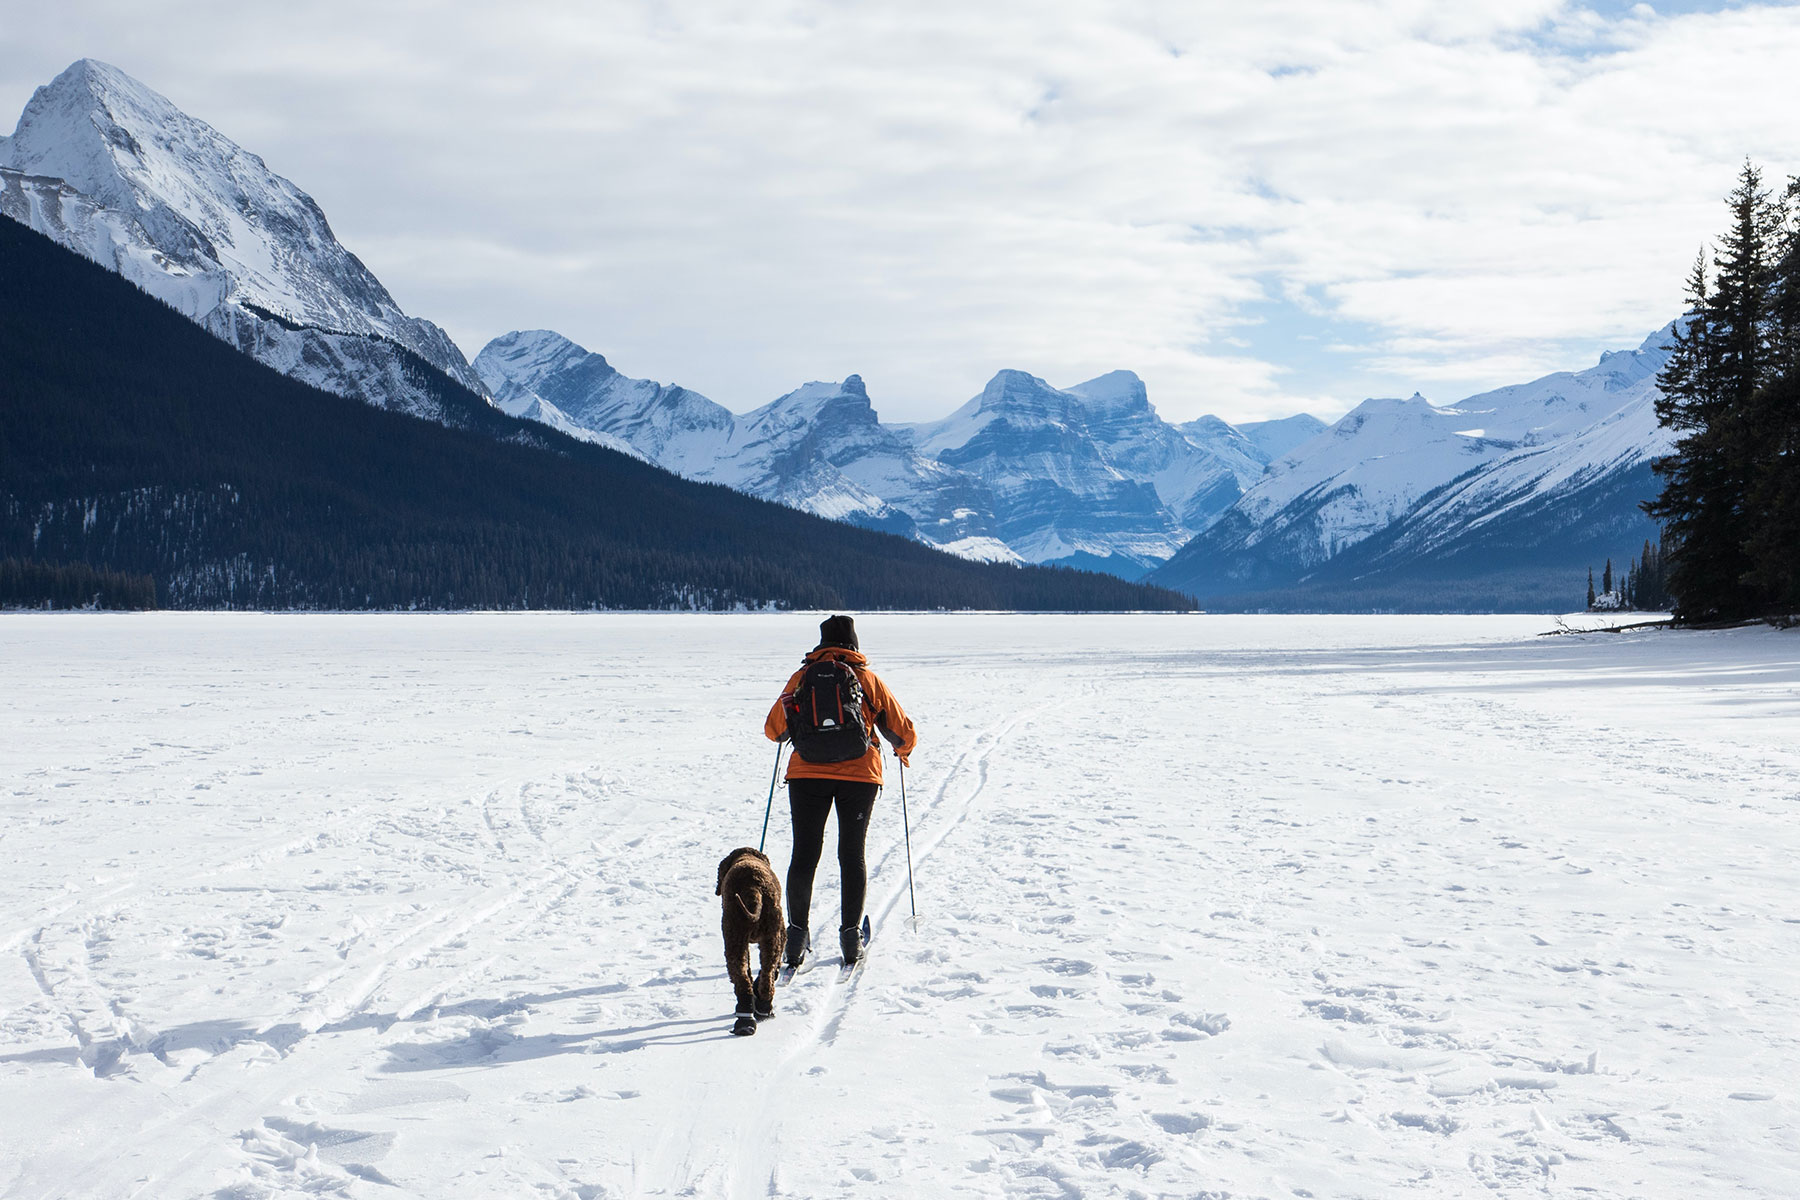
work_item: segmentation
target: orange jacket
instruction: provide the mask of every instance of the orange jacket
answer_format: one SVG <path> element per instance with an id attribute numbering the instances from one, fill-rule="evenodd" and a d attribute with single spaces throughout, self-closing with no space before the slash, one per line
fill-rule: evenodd
<path id="1" fill-rule="evenodd" d="M 892 744 L 897 755 L 904 760 L 916 746 L 916 733 L 913 725 L 897 700 L 875 673 L 868 668 L 865 656 L 857 651 L 836 647 L 820 647 L 806 656 L 802 668 L 793 673 L 765 720 L 765 734 L 770 740 L 781 741 L 788 729 L 783 701 L 796 689 L 806 666 L 823 658 L 834 658 L 849 664 L 857 674 L 864 694 L 864 719 L 867 727 L 876 730 Z M 838 763 L 809 763 L 793 752 L 788 759 L 787 778 L 821 778 L 880 783 L 883 779 L 881 750 L 878 741 L 860 758 Z"/>

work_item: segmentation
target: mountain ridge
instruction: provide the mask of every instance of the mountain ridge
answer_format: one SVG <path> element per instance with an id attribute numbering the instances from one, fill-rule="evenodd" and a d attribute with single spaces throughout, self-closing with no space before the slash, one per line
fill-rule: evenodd
<path id="1" fill-rule="evenodd" d="M 626 376 L 604 358 L 549 330 L 515 331 L 492 340 L 471 364 L 436 324 L 406 315 L 362 261 L 338 242 L 318 204 L 260 159 L 113 66 L 82 58 L 32 95 L 12 135 L 0 138 L 0 211 L 140 286 L 236 349 L 305 384 L 462 429 L 487 426 L 475 403 L 678 473 L 979 560 L 1074 565 L 1160 581 L 1212 600 L 1279 589 L 1396 588 L 1450 560 L 1480 562 L 1479 549 L 1535 544 L 1545 571 L 1561 571 L 1594 530 L 1653 534 L 1625 493 L 1646 490 L 1642 472 L 1670 441 L 1653 417 L 1662 330 L 1634 350 L 1607 351 L 1595 365 L 1435 406 L 1419 395 L 1367 399 L 1329 426 L 1306 414 L 1234 426 L 1210 415 L 1176 425 L 1161 418 L 1139 376 L 1121 369 L 1061 389 L 1024 370 L 1001 369 L 976 396 L 937 421 L 884 424 L 861 376 L 807 383 L 740 415 L 687 388 Z M 1533 512 L 1545 529 L 1534 543 L 1520 523 Z"/>
<path id="2" fill-rule="evenodd" d="M 1636 506 L 1657 491 L 1648 465 L 1673 444 L 1655 416 L 1656 375 L 1666 361 L 1667 325 L 1632 350 L 1606 352 L 1592 368 L 1557 372 L 1436 407 L 1420 397 L 1370 399 L 1278 462 L 1236 507 L 1147 577 L 1212 603 L 1248 595 L 1264 600 L 1284 588 L 1315 595 L 1402 586 L 1409 573 L 1423 579 L 1456 557 L 1515 561 L 1528 549 L 1545 573 L 1569 572 L 1568 596 L 1578 591 L 1573 574 L 1586 560 L 1632 548 L 1657 532 Z M 1541 602 L 1545 587 L 1508 583 L 1503 590 Z M 1535 532 L 1518 518 L 1538 512 Z"/>
<path id="3" fill-rule="evenodd" d="M 15 222 L 0 224 L 0 448 L 0 556 L 153 574 L 165 606 L 202 608 L 747 608 L 778 607 L 1093 609 L 1182 608 L 1176 594 L 1070 572 L 966 562 L 909 541 L 845 526 L 716 486 L 685 481 L 646 463 L 507 415 L 437 372 L 424 379 L 466 415 L 461 429 L 314 389 L 237 352 L 119 276 Z"/>
<path id="4" fill-rule="evenodd" d="M 13 134 L 0 141 L 0 211 L 135 282 L 240 350 L 294 378 L 339 394 L 453 425 L 468 418 L 417 378 L 420 362 L 493 401 L 501 410 L 702 480 L 716 481 L 853 524 L 900 533 L 976 560 L 1093 562 L 1133 576 L 1163 560 L 1228 502 L 1261 464 L 1247 463 L 1239 445 L 1217 454 L 1158 419 L 1135 375 L 1115 371 L 1062 393 L 1037 380 L 1048 409 L 1011 415 L 1023 441 L 1051 439 L 1060 449 L 1038 464 L 1036 449 L 989 437 L 966 470 L 919 450 L 911 431 L 881 423 L 859 378 L 805 385 L 741 417 L 686 388 L 625 377 L 603 359 L 545 331 L 506 335 L 484 350 L 490 370 L 471 365 L 437 325 L 406 315 L 363 263 L 337 240 L 317 203 L 258 157 L 115 66 L 82 58 L 32 94 Z M 995 377 L 1031 381 L 1022 371 Z"/>
<path id="5" fill-rule="evenodd" d="M 810 383 L 741 415 L 688 390 L 622 375 L 601 355 L 549 330 L 501 334 L 476 356 L 476 367 L 502 407 L 542 400 L 580 426 L 626 441 L 657 463 L 688 477 L 720 482 L 823 515 L 904 534 L 974 559 L 1092 564 L 1129 577 L 1148 571 L 1226 508 L 1267 465 L 1266 452 L 1216 417 L 1187 433 L 1160 419 L 1135 373 L 1118 370 L 1063 390 L 1016 368 L 999 371 L 980 394 L 938 422 L 882 423 L 860 376 Z"/>

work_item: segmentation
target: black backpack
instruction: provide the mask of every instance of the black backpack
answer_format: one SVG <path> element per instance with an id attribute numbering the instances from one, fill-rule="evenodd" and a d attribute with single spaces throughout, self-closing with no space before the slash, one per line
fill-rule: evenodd
<path id="1" fill-rule="evenodd" d="M 848 663 L 826 657 L 806 665 L 794 690 L 784 701 L 789 735 L 800 758 L 809 763 L 836 763 L 854 760 L 866 754 L 873 741 L 864 718 L 864 693 L 856 671 Z"/>

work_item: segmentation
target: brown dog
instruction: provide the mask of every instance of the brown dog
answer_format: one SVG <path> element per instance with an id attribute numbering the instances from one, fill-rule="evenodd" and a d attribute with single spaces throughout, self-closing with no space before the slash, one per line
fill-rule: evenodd
<path id="1" fill-rule="evenodd" d="M 757 1020 L 772 1018 L 775 977 L 786 943 L 781 886 L 766 854 L 745 846 L 731 852 L 720 862 L 716 894 L 723 897 L 722 925 L 727 968 L 736 994 L 736 1021 L 733 1032 L 738 1035 L 755 1034 Z M 752 985 L 748 950 L 754 941 L 760 949 L 760 969 Z"/>

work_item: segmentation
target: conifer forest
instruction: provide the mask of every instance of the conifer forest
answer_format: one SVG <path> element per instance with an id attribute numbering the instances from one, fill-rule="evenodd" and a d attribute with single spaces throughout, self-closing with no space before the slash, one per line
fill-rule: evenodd
<path id="1" fill-rule="evenodd" d="M 1766 185 L 1760 168 L 1747 161 L 1727 199 L 1730 221 L 1712 254 L 1701 251 L 1687 279 L 1688 310 L 1674 331 L 1671 358 L 1659 378 L 1658 416 L 1679 435 L 1674 452 L 1655 464 L 1664 489 L 1644 509 L 1663 524 L 1668 548 L 1667 587 L 1678 620 L 1691 623 L 1800 611 L 1800 177 L 1777 190 Z"/>

